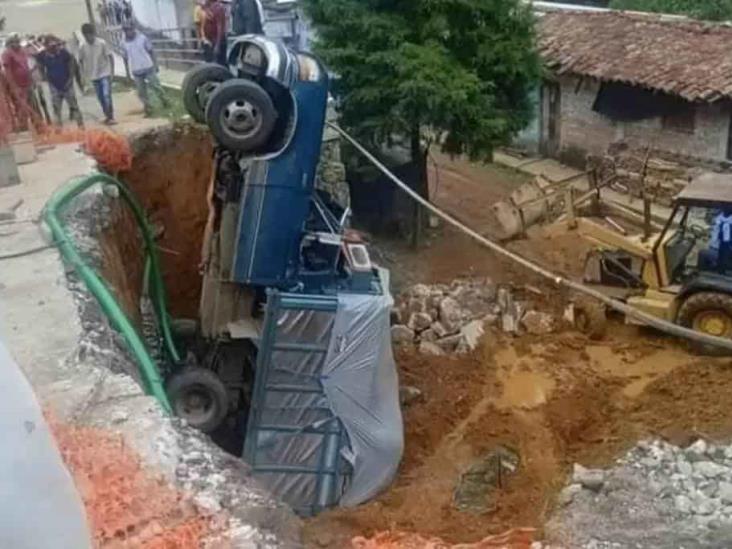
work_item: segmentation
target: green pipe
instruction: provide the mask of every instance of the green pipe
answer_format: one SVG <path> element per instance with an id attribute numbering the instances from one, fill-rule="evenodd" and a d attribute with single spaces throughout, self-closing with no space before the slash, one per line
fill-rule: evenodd
<path id="1" fill-rule="evenodd" d="M 155 397 L 167 413 L 173 412 L 158 368 L 132 323 L 117 302 L 102 278 L 84 261 L 75 247 L 60 218 L 61 210 L 75 197 L 97 183 L 114 185 L 131 209 L 142 234 L 150 264 L 149 274 L 155 296 L 155 302 L 166 345 L 173 361 L 179 364 L 180 358 L 172 339 L 165 299 L 165 293 L 152 233 L 147 223 L 143 210 L 128 187 L 119 181 L 105 174 L 98 173 L 72 181 L 54 193 L 44 208 L 43 217 L 64 260 L 71 265 L 97 300 L 114 327 L 122 334 L 138 362 L 142 379 L 148 393 Z"/>

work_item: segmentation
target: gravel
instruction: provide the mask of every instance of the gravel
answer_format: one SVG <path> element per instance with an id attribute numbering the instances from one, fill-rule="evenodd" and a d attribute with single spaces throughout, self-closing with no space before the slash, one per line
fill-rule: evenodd
<path id="1" fill-rule="evenodd" d="M 700 439 L 687 448 L 681 448 L 660 440 L 641 441 L 607 470 L 588 469 L 579 464 L 575 465 L 570 484 L 559 494 L 557 509 L 546 527 L 547 540 L 566 547 L 670 548 L 715 548 L 732 547 L 732 446 L 716 445 Z"/>

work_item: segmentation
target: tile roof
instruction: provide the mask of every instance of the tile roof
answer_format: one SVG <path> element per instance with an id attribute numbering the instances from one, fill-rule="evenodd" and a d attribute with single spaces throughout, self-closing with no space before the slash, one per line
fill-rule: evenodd
<path id="1" fill-rule="evenodd" d="M 592 77 L 604 81 L 620 82 L 665 92 L 692 101 L 710 102 L 732 97 L 732 27 L 725 24 L 714 24 L 664 16 L 613 11 L 603 12 L 548 12 L 538 21 L 539 50 L 549 68 L 558 74 L 572 74 Z"/>

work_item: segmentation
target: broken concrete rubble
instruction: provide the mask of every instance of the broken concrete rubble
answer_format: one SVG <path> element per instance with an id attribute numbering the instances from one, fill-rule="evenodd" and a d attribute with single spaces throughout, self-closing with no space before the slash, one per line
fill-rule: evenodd
<path id="1" fill-rule="evenodd" d="M 505 332 L 514 334 L 523 331 L 533 335 L 549 334 L 558 328 L 559 322 L 553 315 L 539 311 L 524 312 L 525 307 L 522 303 L 514 299 L 512 289 L 507 286 L 496 287 L 489 278 L 456 279 L 450 284 L 417 284 L 406 290 L 392 312 L 392 341 L 399 345 L 412 343 L 418 346 L 425 342 L 433 344 L 446 353 L 462 354 L 475 350 L 487 327 L 498 325 Z M 424 347 L 426 353 L 435 354 L 436 350 L 431 344 Z"/>
<path id="2" fill-rule="evenodd" d="M 420 353 L 433 356 L 443 356 L 447 353 L 437 344 L 432 342 L 426 341 L 422 341 L 419 345 L 418 349 Z"/>

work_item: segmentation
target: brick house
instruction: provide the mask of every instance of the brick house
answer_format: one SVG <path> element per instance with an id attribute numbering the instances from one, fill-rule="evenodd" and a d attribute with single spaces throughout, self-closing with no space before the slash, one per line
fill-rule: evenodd
<path id="1" fill-rule="evenodd" d="M 558 158 L 568 163 L 583 166 L 586 154 L 604 154 L 611 145 L 623 143 L 635 148 L 653 146 L 654 150 L 707 161 L 722 162 L 732 159 L 732 135 L 730 131 L 732 96 L 732 28 L 728 25 L 704 23 L 677 17 L 611 11 L 595 12 L 564 11 L 545 13 L 538 21 L 539 50 L 549 71 L 539 95 L 538 122 L 535 126 L 535 148 L 547 156 Z"/>

